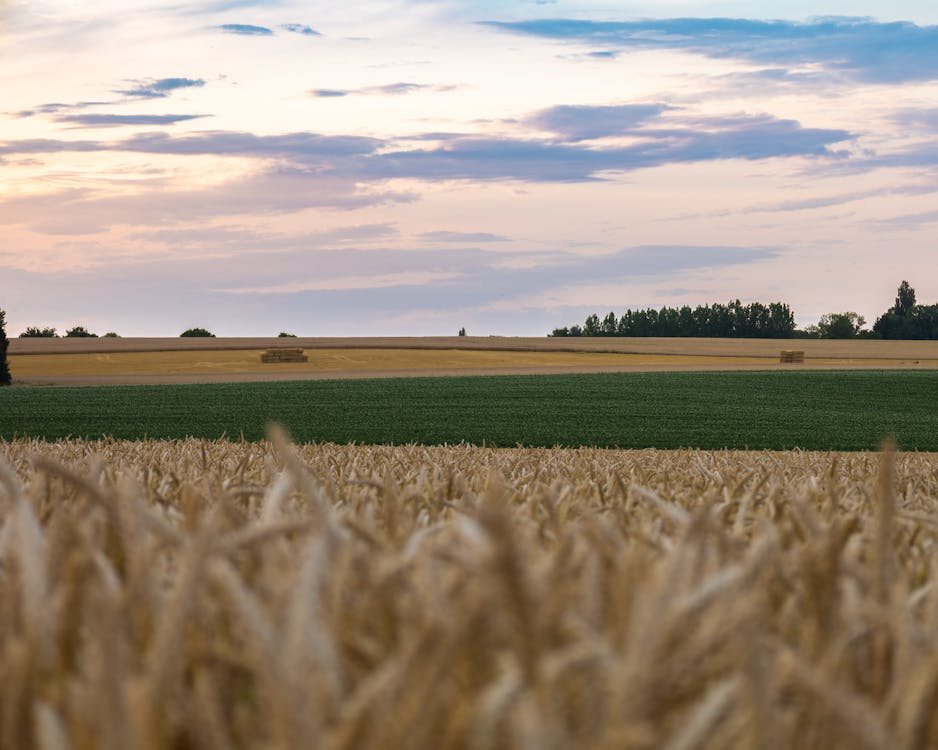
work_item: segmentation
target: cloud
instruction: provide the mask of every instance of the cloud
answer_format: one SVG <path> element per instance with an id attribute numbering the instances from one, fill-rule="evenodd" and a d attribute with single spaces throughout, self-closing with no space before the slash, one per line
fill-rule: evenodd
<path id="1" fill-rule="evenodd" d="M 448 85 L 434 85 L 405 82 L 396 82 L 389 84 L 351 89 L 315 89 L 309 92 L 313 97 L 322 98 L 333 98 L 354 95 L 379 95 L 392 96 L 413 93 L 420 91 L 449 91 L 455 87 Z"/>
<path id="2" fill-rule="evenodd" d="M 877 231 L 887 231 L 891 230 L 908 231 L 914 231 L 931 224 L 938 224 L 938 210 L 932 210 L 923 212 L 911 213 L 872 222 Z"/>
<path id="3" fill-rule="evenodd" d="M 291 23 L 287 24 L 283 24 L 280 28 L 286 31 L 306 36 L 321 36 L 323 35 L 319 32 L 306 25 L 295 23 Z"/>
<path id="4" fill-rule="evenodd" d="M 697 118 L 662 118 L 652 127 L 633 111 L 625 118 L 632 122 L 646 122 L 634 144 L 596 148 L 573 142 L 558 143 L 554 140 L 436 134 L 441 143 L 434 148 L 410 148 L 394 142 L 360 136 L 328 136 L 306 132 L 264 136 L 234 131 L 209 131 L 176 136 L 163 132 L 150 132 L 115 141 L 32 139 L 0 143 L 0 156 L 44 153 L 113 151 L 156 154 L 238 156 L 280 160 L 299 175 L 330 175 L 346 180 L 370 182 L 401 178 L 428 180 L 515 180 L 539 182 L 575 182 L 601 179 L 605 172 L 620 172 L 671 164 L 727 159 L 756 160 L 783 157 L 840 157 L 833 145 L 854 138 L 850 132 L 837 129 L 806 128 L 795 120 L 781 120 L 768 115 Z M 565 112 L 559 117 L 555 108 L 552 116 L 574 134 L 590 127 L 583 119 Z M 603 131 L 609 130 L 611 123 L 603 120 Z"/>
<path id="5" fill-rule="evenodd" d="M 621 135 L 632 132 L 640 125 L 673 108 L 663 104 L 634 104 L 629 105 L 595 106 L 580 106 L 562 105 L 543 110 L 528 118 L 526 123 L 537 128 L 558 134 L 568 141 L 579 141 Z"/>
<path id="6" fill-rule="evenodd" d="M 143 81 L 136 81 L 132 88 L 118 90 L 114 93 L 133 98 L 165 98 L 172 92 L 180 89 L 204 87 L 205 83 L 204 79 L 194 79 L 178 77 L 155 79 Z"/>
<path id="7" fill-rule="evenodd" d="M 259 173 L 240 177 L 216 186 L 197 188 L 175 185 L 159 179 L 148 183 L 138 181 L 132 194 L 106 195 L 90 189 L 70 189 L 39 195 L 17 196 L 0 201 L 0 226 L 25 225 L 35 232 L 50 235 L 91 235 L 122 226 L 169 227 L 192 222 L 204 222 L 225 217 L 286 215 L 316 208 L 348 210 L 383 204 L 410 202 L 417 198 L 414 194 L 402 191 L 366 189 L 351 177 L 281 169 L 269 169 Z"/>
<path id="8" fill-rule="evenodd" d="M 225 33 L 247 36 L 271 36 L 275 33 L 269 28 L 260 26 L 245 24 L 223 24 L 215 27 Z"/>
<path id="9" fill-rule="evenodd" d="M 102 127 L 126 125 L 144 125 L 148 126 L 169 125 L 177 123 L 206 117 L 208 115 L 188 115 L 178 114 L 156 115 L 129 115 L 107 114 L 80 114 L 60 116 L 56 118 L 56 122 L 70 123 L 87 127 Z"/>
<path id="10" fill-rule="evenodd" d="M 482 25 L 507 32 L 626 50 L 658 49 L 681 50 L 719 59 L 731 58 L 773 66 L 821 65 L 828 71 L 856 80 L 871 83 L 938 80 L 938 26 L 921 26 L 907 22 L 882 23 L 866 18 L 824 17 L 804 22 L 714 18 L 680 18 L 625 21 L 596 21 L 560 18 L 518 21 L 481 21 Z"/>
<path id="11" fill-rule="evenodd" d="M 807 128 L 792 120 L 781 120 L 768 116 L 741 116 L 674 123 L 674 127 L 642 130 L 643 140 L 632 145 L 603 148 L 589 148 L 580 144 L 506 138 L 456 137 L 434 149 L 389 151 L 368 159 L 367 168 L 372 177 L 412 177 L 430 180 L 462 179 L 479 180 L 513 179 L 540 182 L 573 182 L 601 179 L 603 172 L 621 172 L 676 163 L 689 163 L 725 159 L 755 160 L 782 157 L 838 157 L 832 146 L 854 137 L 846 130 Z"/>
<path id="12" fill-rule="evenodd" d="M 419 234 L 419 239 L 432 243 L 481 243 L 500 242 L 509 241 L 508 237 L 497 234 L 484 232 L 429 231 Z"/>

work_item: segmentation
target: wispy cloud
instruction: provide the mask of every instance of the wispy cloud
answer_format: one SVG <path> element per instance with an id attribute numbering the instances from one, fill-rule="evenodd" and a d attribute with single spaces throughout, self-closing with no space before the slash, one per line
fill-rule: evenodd
<path id="1" fill-rule="evenodd" d="M 124 96 L 134 98 L 165 98 L 175 91 L 188 88 L 199 88 L 205 86 L 205 81 L 201 78 L 195 79 L 180 77 L 170 77 L 172 78 L 152 79 L 141 81 L 135 81 L 132 87 L 124 89 L 120 89 L 115 92 Z"/>
<path id="2" fill-rule="evenodd" d="M 90 114 L 75 114 L 56 117 L 57 122 L 67 123 L 87 127 L 103 127 L 127 125 L 150 126 L 164 126 L 206 117 L 208 115 L 177 114 L 155 115 Z"/>
<path id="3" fill-rule="evenodd" d="M 395 83 L 351 89 L 336 89 L 330 88 L 314 89 L 309 92 L 313 97 L 322 98 L 335 98 L 353 95 L 370 95 L 393 96 L 408 94 L 423 91 L 450 91 L 456 87 L 449 85 L 440 85 L 420 84 L 408 82 L 395 82 Z"/>
<path id="4" fill-rule="evenodd" d="M 419 236 L 421 240 L 432 243 L 456 243 L 461 244 L 482 243 L 501 242 L 510 240 L 507 236 L 486 232 L 467 232 L 445 231 L 422 232 Z"/>
<path id="5" fill-rule="evenodd" d="M 223 24 L 216 27 L 222 32 L 231 34 L 247 36 L 270 36 L 274 35 L 273 30 L 269 28 L 260 26 L 245 24 Z"/>
<path id="6" fill-rule="evenodd" d="M 528 118 L 526 124 L 560 135 L 564 140 L 577 141 L 622 135 L 634 131 L 636 127 L 659 116 L 672 108 L 662 104 L 632 104 L 628 105 L 593 106 L 582 106 L 560 105 L 543 110 Z"/>
<path id="7" fill-rule="evenodd" d="M 717 18 L 652 19 L 616 22 L 558 18 L 518 21 L 482 21 L 482 25 L 508 32 L 621 49 L 661 49 L 682 50 L 720 59 L 733 58 L 774 66 L 822 65 L 827 71 L 856 80 L 873 83 L 938 80 L 938 26 L 921 26 L 906 22 L 881 23 L 867 18 L 825 17 L 804 22 Z"/>
<path id="8" fill-rule="evenodd" d="M 283 24 L 280 28 L 286 31 L 306 36 L 322 36 L 322 34 L 307 25 L 296 23 L 290 23 L 288 24 Z"/>
<path id="9" fill-rule="evenodd" d="M 175 136 L 160 132 L 144 133 L 118 141 L 34 139 L 0 143 L 0 156 L 75 151 L 121 151 L 158 154 L 240 156 L 284 160 L 298 170 L 315 170 L 315 174 L 332 174 L 363 182 L 403 178 L 430 180 L 515 180 L 539 182 L 576 182 L 600 179 L 604 172 L 628 171 L 675 163 L 689 163 L 726 159 L 756 160 L 783 157 L 838 157 L 834 145 L 852 138 L 851 132 L 837 129 L 806 128 L 798 122 L 765 115 L 675 119 L 661 118 L 640 131 L 642 137 L 632 144 L 597 148 L 578 142 L 558 142 L 554 139 L 470 136 L 437 134 L 440 144 L 432 148 L 409 148 L 384 140 L 359 136 L 329 136 L 305 132 L 265 136 L 244 132 L 212 131 Z M 568 113 L 558 118 L 574 134 L 589 126 Z M 645 122 L 637 113 L 629 111 L 625 117 L 626 123 Z M 616 128 L 613 123 L 603 122 L 602 133 Z"/>

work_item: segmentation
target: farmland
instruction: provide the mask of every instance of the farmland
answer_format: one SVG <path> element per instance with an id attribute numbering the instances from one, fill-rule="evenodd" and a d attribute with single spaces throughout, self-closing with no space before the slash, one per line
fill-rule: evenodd
<path id="1" fill-rule="evenodd" d="M 636 448 L 776 449 L 873 450 L 884 436 L 894 435 L 903 450 L 938 450 L 938 414 L 934 407 L 938 378 L 937 371 L 856 371 L 617 373 L 613 374 L 413 378 L 77 388 L 12 388 L 1 392 L 0 435 L 9 439 L 16 434 L 55 439 L 68 436 L 132 438 L 237 437 L 258 440 L 268 420 L 284 424 L 296 440 L 396 444 L 472 443 L 505 446 L 590 446 Z"/>
<path id="2" fill-rule="evenodd" d="M 338 446 L 325 444 L 290 447 L 275 430 L 271 442 L 137 441 L 0 442 L 0 491 L 4 509 L 0 616 L 0 737 L 10 748 L 294 748 L 585 748 L 924 748 L 938 744 L 934 699 L 938 634 L 938 526 L 938 456 L 925 454 L 750 453 Z"/>
<path id="3" fill-rule="evenodd" d="M 811 340 L 791 342 L 731 339 L 679 339 L 438 337 L 353 339 L 319 338 L 281 339 L 113 339 L 15 339 L 11 344 L 11 365 L 15 380 L 22 384 L 67 385 L 164 384 L 195 382 L 229 382 L 450 375 L 544 374 L 607 372 L 722 370 L 861 369 L 938 369 L 938 341 Z M 260 353 L 267 348 L 290 345 L 306 349 L 309 363 L 261 364 Z M 803 349 L 808 359 L 804 364 L 779 365 L 779 351 L 785 347 Z"/>

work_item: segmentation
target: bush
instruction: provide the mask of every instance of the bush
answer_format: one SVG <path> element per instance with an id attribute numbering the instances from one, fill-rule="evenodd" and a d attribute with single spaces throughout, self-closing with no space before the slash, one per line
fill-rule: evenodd
<path id="1" fill-rule="evenodd" d="M 281 332 L 278 334 L 278 338 L 296 338 L 296 335 L 291 333 L 285 332 Z"/>
<path id="2" fill-rule="evenodd" d="M 19 338 L 26 338 L 37 337 L 48 338 L 59 337 L 54 327 L 39 328 L 37 327 L 28 327 L 24 332 L 20 334 Z"/>
<path id="3" fill-rule="evenodd" d="M 93 337 L 97 337 L 97 334 L 92 333 L 82 326 L 76 326 L 67 331 L 65 335 L 67 337 L 75 337 L 82 338 Z"/>
<path id="4" fill-rule="evenodd" d="M 104 338 L 120 338 L 120 336 L 115 332 L 108 332 L 103 335 Z"/>
<path id="5" fill-rule="evenodd" d="M 188 329 L 180 334 L 180 337 L 215 337 L 215 335 L 206 329 L 197 327 Z"/>

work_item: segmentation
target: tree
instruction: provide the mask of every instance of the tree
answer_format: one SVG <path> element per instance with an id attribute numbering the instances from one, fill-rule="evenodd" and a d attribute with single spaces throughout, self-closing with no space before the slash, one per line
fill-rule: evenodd
<path id="1" fill-rule="evenodd" d="M 188 329 L 181 333 L 179 337 L 216 337 L 213 333 L 204 328 L 197 327 Z"/>
<path id="2" fill-rule="evenodd" d="M 820 338 L 835 339 L 844 339 L 857 337 L 866 323 L 865 318 L 851 311 L 842 313 L 831 313 L 822 315 L 817 325 L 818 334 Z"/>
<path id="3" fill-rule="evenodd" d="M 103 335 L 104 338 L 120 338 L 120 336 L 115 332 L 108 332 Z"/>
<path id="4" fill-rule="evenodd" d="M 75 326 L 67 331 L 65 335 L 67 337 L 75 337 L 80 338 L 97 337 L 97 334 L 92 333 L 82 326 Z"/>
<path id="5" fill-rule="evenodd" d="M 9 343 L 5 329 L 5 311 L 0 308 L 0 386 L 6 386 L 11 385 L 12 381 L 7 354 Z"/>
<path id="6" fill-rule="evenodd" d="M 35 337 L 48 338 L 59 337 L 54 327 L 39 328 L 37 327 L 28 327 L 24 332 L 20 334 L 20 338 L 31 338 Z"/>
<path id="7" fill-rule="evenodd" d="M 894 307 L 891 311 L 900 317 L 904 317 L 914 308 L 916 303 L 915 292 L 911 287 L 907 281 L 903 280 L 898 289 Z"/>
<path id="8" fill-rule="evenodd" d="M 281 332 L 278 334 L 278 338 L 296 338 L 296 335 L 291 333 L 285 332 Z"/>
<path id="9" fill-rule="evenodd" d="M 467 334 L 465 327 L 461 327 L 458 332 L 458 336 L 463 337 L 465 337 Z"/>

